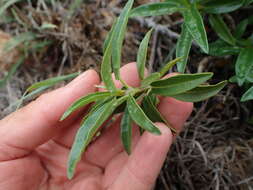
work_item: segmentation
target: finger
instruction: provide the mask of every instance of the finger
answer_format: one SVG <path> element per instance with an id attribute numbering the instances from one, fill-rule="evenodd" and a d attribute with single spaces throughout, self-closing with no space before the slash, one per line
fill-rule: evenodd
<path id="1" fill-rule="evenodd" d="M 193 109 L 193 104 L 189 102 L 185 102 L 179 101 L 173 98 L 167 97 L 162 97 L 158 106 L 158 109 L 165 118 L 169 123 L 170 125 L 176 129 L 178 133 L 181 131 L 186 120 L 187 120 L 191 113 Z"/>
<path id="2" fill-rule="evenodd" d="M 10 115 L 4 119 L 0 121 L 0 136 L 3 136 L 0 140 L 0 160 L 6 160 L 23 156 L 27 154 L 36 147 L 42 144 L 50 139 L 59 131 L 60 127 L 63 123 L 59 122 L 60 117 L 71 103 L 79 97 L 92 92 L 96 89 L 94 85 L 97 85 L 99 82 L 99 78 L 96 72 L 90 69 L 72 81 L 71 83 L 64 87 L 43 95 L 33 102 L 21 109 Z"/>
<path id="3" fill-rule="evenodd" d="M 139 141 L 130 157 L 122 170 L 120 174 L 110 189 L 116 189 L 133 190 L 131 189 L 146 190 L 151 189 L 151 188 L 155 182 L 158 175 L 161 169 L 166 156 L 172 142 L 172 134 L 169 128 L 167 128 L 164 124 L 158 123 L 157 126 L 163 134 L 158 136 L 152 134 L 148 132 L 145 132 Z"/>

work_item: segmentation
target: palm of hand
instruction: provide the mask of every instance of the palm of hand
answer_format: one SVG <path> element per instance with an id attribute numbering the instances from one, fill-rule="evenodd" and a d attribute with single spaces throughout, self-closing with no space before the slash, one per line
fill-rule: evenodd
<path id="1" fill-rule="evenodd" d="M 94 85 L 100 82 L 97 74 L 93 71 L 87 71 L 65 87 L 54 91 L 44 95 L 34 102 L 0 121 L 0 190 L 25 190 L 29 189 L 34 190 L 57 190 L 72 189 L 76 190 L 81 189 L 93 190 L 104 189 L 143 190 L 151 189 L 161 168 L 172 141 L 172 135 L 170 130 L 162 124 L 157 124 L 163 134 L 159 137 L 146 132 L 140 137 L 137 127 L 133 126 L 133 138 L 132 153 L 129 157 L 124 151 L 120 140 L 119 131 L 120 118 L 117 119 L 109 128 L 105 129 L 100 137 L 89 146 L 78 166 L 75 176 L 73 180 L 68 180 L 66 176 L 66 168 L 69 151 L 80 122 L 79 112 L 64 122 L 60 123 L 59 118 L 67 107 L 76 99 L 95 90 Z M 192 110 L 192 104 L 188 103 L 180 102 L 170 98 L 162 98 L 159 107 L 161 112 L 172 125 L 179 131 Z M 131 63 L 122 68 L 122 78 L 128 83 L 133 86 L 137 86 L 139 82 L 135 64 Z"/>

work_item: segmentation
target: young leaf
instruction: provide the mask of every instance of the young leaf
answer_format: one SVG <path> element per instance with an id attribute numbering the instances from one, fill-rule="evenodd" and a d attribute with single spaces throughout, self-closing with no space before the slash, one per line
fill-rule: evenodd
<path id="1" fill-rule="evenodd" d="M 147 77 L 141 81 L 141 86 L 144 87 L 148 86 L 149 85 L 153 82 L 157 80 L 161 77 L 161 74 L 157 72 L 153 73 L 152 73 Z"/>
<path id="2" fill-rule="evenodd" d="M 50 87 L 56 84 L 65 80 L 68 80 L 74 78 L 80 74 L 78 73 L 71 73 L 73 74 L 65 75 L 61 76 L 52 78 L 39 82 L 36 83 L 30 86 L 27 90 L 27 92 L 30 92 L 37 89 L 45 86 Z"/>
<path id="3" fill-rule="evenodd" d="M 141 80 L 144 79 L 145 65 L 147 57 L 148 44 L 153 30 L 152 28 L 145 36 L 142 41 L 139 47 L 137 57 L 137 66 L 139 77 Z"/>
<path id="4" fill-rule="evenodd" d="M 185 24 L 188 30 L 191 34 L 194 40 L 198 43 L 202 50 L 206 53 L 208 53 L 209 50 L 207 37 L 203 21 L 201 15 L 198 10 L 195 2 L 194 4 L 190 4 L 188 9 L 184 11 L 183 10 L 184 21 L 185 19 Z"/>
<path id="5" fill-rule="evenodd" d="M 244 102 L 249 100 L 253 100 L 253 85 L 251 88 L 246 91 L 243 95 L 241 99 L 241 102 Z"/>
<path id="6" fill-rule="evenodd" d="M 239 55 L 236 62 L 235 67 L 236 74 L 238 83 L 240 86 L 243 85 L 248 75 L 249 74 L 253 67 L 253 48 L 246 48 L 242 50 Z"/>
<path id="7" fill-rule="evenodd" d="M 116 92 L 98 92 L 89 94 L 83 97 L 82 97 L 76 101 L 67 109 L 63 115 L 60 120 L 61 121 L 68 117 L 70 115 L 75 111 L 82 107 L 83 107 L 90 103 L 104 99 L 111 96 L 111 97 L 114 96 L 122 95 L 122 93 L 118 91 L 114 91 Z"/>
<path id="8" fill-rule="evenodd" d="M 221 16 L 219 15 L 210 15 L 209 17 L 209 21 L 212 27 L 219 37 L 228 43 L 232 45 L 235 45 L 236 40 L 235 39 L 232 35 L 229 29 L 226 24 L 223 20 Z"/>
<path id="9" fill-rule="evenodd" d="M 169 1 L 168 2 L 150 3 L 142 5 L 132 10 L 130 14 L 131 17 L 142 16 L 155 16 L 172 14 L 172 13 L 180 11 L 184 9 L 184 8 L 179 5 L 181 4 L 177 2 L 173 2 Z"/>
<path id="10" fill-rule="evenodd" d="M 145 114 L 132 95 L 129 95 L 129 96 L 127 100 L 127 108 L 131 117 L 139 126 L 145 130 L 146 130 L 154 134 L 159 135 L 162 133 L 160 131 L 153 123 Z"/>
<path id="11" fill-rule="evenodd" d="M 116 91 L 116 88 L 112 78 L 111 72 L 112 73 L 111 63 L 112 49 L 112 39 L 110 39 L 110 42 L 108 44 L 104 54 L 101 66 L 101 69 L 100 74 L 101 72 L 101 77 L 107 89 L 108 90 L 114 92 L 112 91 Z"/>
<path id="12" fill-rule="evenodd" d="M 208 1 L 203 1 L 202 5 L 203 7 L 204 12 L 209 13 L 216 14 L 227 13 L 235 10 L 240 8 L 243 4 L 243 0 L 206 0 Z"/>
<path id="13" fill-rule="evenodd" d="M 221 41 L 220 39 L 210 44 L 209 45 L 210 49 L 209 50 L 209 55 L 216 56 L 222 56 L 231 55 L 235 55 L 239 54 L 242 48 L 237 46 L 232 46 L 228 44 L 222 40 Z"/>
<path id="14" fill-rule="evenodd" d="M 188 102 L 197 102 L 202 101 L 211 97 L 215 95 L 222 89 L 223 89 L 227 82 L 225 81 L 224 81 L 214 85 L 202 85 L 186 92 L 184 92 L 184 93 L 171 96 L 172 97 L 178 100 Z"/>
<path id="15" fill-rule="evenodd" d="M 83 123 L 79 129 L 77 133 L 73 144 L 71 150 L 69 157 L 68 164 L 68 170 L 67 172 L 69 180 L 73 177 L 76 166 L 81 157 L 82 154 L 100 127 L 106 119 L 110 116 L 111 112 L 111 108 L 114 103 L 115 103 L 115 99 L 113 99 L 113 100 L 105 104 L 99 108 L 90 115 L 86 119 Z"/>
<path id="16" fill-rule="evenodd" d="M 115 77 L 118 81 L 120 77 L 120 72 L 119 72 L 121 60 L 121 55 L 123 42 L 126 29 L 130 12 L 131 9 L 133 5 L 134 0 L 128 0 L 128 1 L 118 19 L 117 20 L 114 30 L 114 33 L 112 37 L 112 64 L 113 70 L 115 74 Z"/>
<path id="17" fill-rule="evenodd" d="M 128 109 L 126 108 L 121 121 L 121 137 L 123 145 L 126 151 L 130 156 L 131 153 L 131 145 L 132 135 L 132 131 L 131 118 L 129 114 Z"/>
<path id="18" fill-rule="evenodd" d="M 166 124 L 166 125 L 170 127 L 173 132 L 176 132 L 176 129 L 173 128 L 161 114 L 156 107 L 154 102 L 153 102 L 152 98 L 156 96 L 149 95 L 144 97 L 142 103 L 142 107 L 144 112 L 147 116 L 152 122 L 162 122 Z"/>
<path id="19" fill-rule="evenodd" d="M 192 89 L 203 83 L 212 77 L 213 74 L 211 73 L 202 73 L 198 74 L 181 74 L 165 79 L 151 83 L 152 89 L 152 93 L 165 96 L 170 96 L 182 93 Z"/>
<path id="20" fill-rule="evenodd" d="M 176 63 L 182 59 L 182 57 L 179 57 L 167 63 L 159 72 L 161 76 L 164 76 Z"/>
<path id="21" fill-rule="evenodd" d="M 192 37 L 185 24 L 183 24 L 182 27 L 182 29 L 180 37 L 177 43 L 176 50 L 176 57 L 183 57 L 177 64 L 177 68 L 179 72 L 184 73 L 185 71 L 186 66 L 188 58 L 188 57 L 192 43 Z"/>
<path id="22" fill-rule="evenodd" d="M 104 54 L 108 46 L 111 41 L 115 26 L 117 22 L 117 18 L 113 23 L 113 24 L 108 34 L 107 35 L 103 45 L 103 52 Z"/>

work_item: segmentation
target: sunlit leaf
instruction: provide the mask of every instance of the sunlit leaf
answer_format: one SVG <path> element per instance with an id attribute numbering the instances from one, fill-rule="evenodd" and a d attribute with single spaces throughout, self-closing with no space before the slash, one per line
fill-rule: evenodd
<path id="1" fill-rule="evenodd" d="M 198 44 L 205 53 L 208 53 L 209 50 L 207 37 L 204 25 L 201 14 L 199 12 L 196 6 L 196 4 L 191 4 L 189 8 L 186 9 L 188 10 L 183 11 L 184 21 L 185 19 L 185 24 L 188 30 L 191 34 L 193 38 Z"/>
<path id="2" fill-rule="evenodd" d="M 178 12 L 184 9 L 181 5 L 180 7 L 180 3 L 168 1 L 168 2 L 151 3 L 142 5 L 132 10 L 130 15 L 131 17 L 142 16 L 153 16 L 166 15 L 174 13 L 174 12 Z"/>
<path id="3" fill-rule="evenodd" d="M 128 109 L 126 108 L 121 121 L 121 137 L 123 145 L 126 151 L 129 155 L 131 154 L 132 136 L 132 131 L 131 118 L 129 114 Z"/>
<path id="4" fill-rule="evenodd" d="M 177 64 L 177 68 L 179 72 L 184 73 L 185 71 L 186 66 L 188 58 L 188 57 L 192 43 L 192 37 L 185 24 L 183 24 L 182 27 L 182 29 L 180 37 L 177 43 L 176 52 L 176 57 L 182 57 L 182 61 L 181 59 Z"/>
<path id="5" fill-rule="evenodd" d="M 65 75 L 61 76 L 52 78 L 39 82 L 36 83 L 30 86 L 27 90 L 27 92 L 30 92 L 44 86 L 52 86 L 56 84 L 65 80 L 68 80 L 74 78 L 80 74 L 78 73 L 71 73 L 73 74 Z"/>
<path id="6" fill-rule="evenodd" d="M 248 75 L 251 71 L 253 67 L 253 48 L 246 48 L 242 50 L 239 55 L 236 62 L 235 67 L 236 74 L 238 83 L 240 86 L 243 85 Z"/>
<path id="7" fill-rule="evenodd" d="M 242 97 L 241 100 L 243 102 L 251 100 L 253 100 L 253 86 L 245 92 Z"/>
<path id="8" fill-rule="evenodd" d="M 232 45 L 235 45 L 235 41 L 236 41 L 232 34 L 231 33 L 228 27 L 220 15 L 210 15 L 209 17 L 209 21 L 212 27 L 219 37 L 228 43 Z"/>
<path id="9" fill-rule="evenodd" d="M 140 79 L 144 79 L 145 66 L 147 57 L 148 45 L 153 29 L 151 29 L 145 36 L 140 44 L 138 51 L 137 58 L 137 66 L 139 77 Z"/>
<path id="10" fill-rule="evenodd" d="M 113 23 L 113 24 L 108 34 L 107 35 L 103 45 L 103 52 L 104 54 L 109 44 L 110 42 L 111 44 L 111 41 L 114 30 L 117 20 L 117 18 Z"/>
<path id="11" fill-rule="evenodd" d="M 188 102 L 197 102 L 202 101 L 211 97 L 215 95 L 222 89 L 223 89 L 227 82 L 225 81 L 224 81 L 214 85 L 202 85 L 193 89 L 188 91 L 181 94 L 171 96 L 178 100 Z"/>
<path id="12" fill-rule="evenodd" d="M 114 30 L 114 33 L 112 37 L 112 66 L 115 76 L 115 77 L 118 81 L 120 77 L 120 71 L 119 73 L 121 62 L 121 57 L 122 47 L 127 26 L 129 16 L 131 8 L 132 8 L 134 0 L 128 0 L 128 1 L 117 20 Z"/>
<path id="13" fill-rule="evenodd" d="M 137 103 L 135 99 L 134 99 L 132 95 L 129 95 L 129 98 L 127 100 L 127 108 L 131 117 L 135 122 L 137 124 L 142 128 L 154 134 L 159 135 L 162 133 L 160 131 L 153 123 L 145 114 L 141 108 Z"/>
<path id="14" fill-rule="evenodd" d="M 211 73 L 202 73 L 198 74 L 181 74 L 165 79 L 151 83 L 152 89 L 152 93 L 165 96 L 170 96 L 182 93 L 194 88 L 203 83 L 212 77 L 213 74 Z"/>

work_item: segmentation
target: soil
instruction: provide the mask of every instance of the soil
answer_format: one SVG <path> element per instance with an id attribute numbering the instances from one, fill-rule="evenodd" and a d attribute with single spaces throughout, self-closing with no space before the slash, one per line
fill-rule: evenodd
<path id="1" fill-rule="evenodd" d="M 253 116 L 252 102 L 241 103 L 240 98 L 245 89 L 239 87 L 235 84 L 229 83 L 225 89 L 216 96 L 204 102 L 196 104 L 192 115 L 185 125 L 185 129 L 175 142 L 168 156 L 158 179 L 155 189 L 160 190 L 188 189 L 207 190 L 212 189 L 221 190 L 225 189 L 240 190 L 253 189 L 253 127 L 248 121 Z M 39 43 L 46 40 L 50 40 L 51 44 L 36 51 L 31 51 L 23 64 L 4 88 L 0 89 L 0 119 L 15 110 L 15 104 L 27 87 L 33 83 L 50 77 L 84 70 L 92 68 L 98 71 L 102 58 L 102 44 L 115 18 L 119 13 L 124 3 L 118 0 L 107 1 L 97 0 L 95 1 L 86 1 L 78 9 L 70 20 L 66 20 L 66 15 L 68 11 L 68 1 L 57 1 L 51 5 L 40 3 L 21 3 L 12 7 L 25 25 L 5 19 L 0 20 L 0 29 L 8 34 L 8 38 L 27 31 L 32 31 L 38 33 L 37 39 L 32 42 Z M 130 20 L 123 51 L 122 65 L 136 60 L 136 53 L 141 40 L 151 26 L 155 29 L 151 41 L 149 51 L 149 61 L 148 65 L 149 71 L 156 71 L 165 63 L 175 56 L 176 41 L 179 36 L 182 19 L 179 14 L 147 18 L 136 18 Z M 214 78 L 210 83 L 228 79 L 233 75 L 233 69 L 234 57 L 217 58 L 201 54 L 198 47 L 194 44 L 186 71 L 191 73 L 209 71 L 214 73 Z M 253 7 L 250 7 L 246 10 L 242 9 L 232 14 L 225 15 L 232 28 L 252 11 Z M 54 24 L 58 28 L 39 31 L 36 26 L 46 22 Z M 0 60 L 0 76 L 4 76 L 8 69 Z M 212 41 L 217 38 L 207 26 L 208 35 Z M 135 1 L 135 5 L 150 2 L 146 0 Z M 20 46 L 16 51 L 22 52 Z M 15 64 L 15 58 L 11 64 Z"/>

